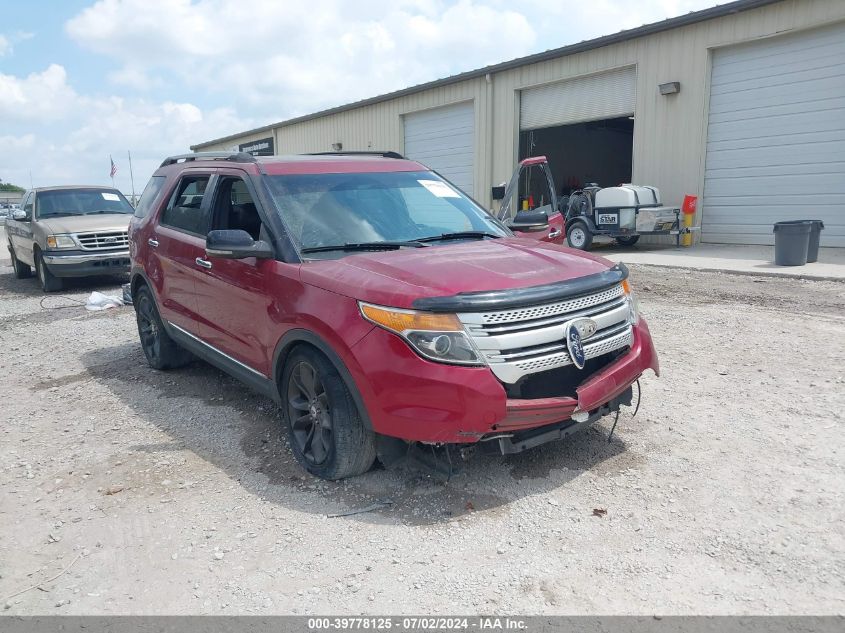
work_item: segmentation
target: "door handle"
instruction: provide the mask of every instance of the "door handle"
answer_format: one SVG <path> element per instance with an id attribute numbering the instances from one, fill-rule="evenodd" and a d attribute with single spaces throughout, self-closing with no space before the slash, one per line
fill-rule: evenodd
<path id="1" fill-rule="evenodd" d="M 563 233 L 560 229 L 553 229 L 549 232 L 548 236 L 550 239 L 554 239 L 558 237 Z"/>
<path id="2" fill-rule="evenodd" d="M 198 257 L 195 259 L 195 263 L 199 266 L 207 269 L 211 269 L 213 264 L 209 261 Z"/>
<path id="3" fill-rule="evenodd" d="M 149 246 L 154 248 L 159 246 L 159 242 L 153 238 L 149 238 L 147 242 Z"/>

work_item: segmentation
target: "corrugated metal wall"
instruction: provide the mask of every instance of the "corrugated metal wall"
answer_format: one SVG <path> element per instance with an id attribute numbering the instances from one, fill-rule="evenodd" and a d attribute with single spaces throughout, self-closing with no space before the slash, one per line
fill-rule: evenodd
<path id="1" fill-rule="evenodd" d="M 521 91 L 520 116 L 520 129 L 527 130 L 632 115 L 636 106 L 636 66 L 622 68 L 528 89 Z"/>
<path id="2" fill-rule="evenodd" d="M 474 105 L 472 101 L 411 113 L 404 116 L 404 156 L 422 162 L 471 196 L 474 190 L 475 136 L 475 126 Z"/>
<path id="3" fill-rule="evenodd" d="M 845 22 L 827 27 L 789 34 L 716 51 L 713 58 L 704 197 L 706 212 L 702 224 L 702 240 L 714 242 L 773 244 L 772 222 L 812 217 L 823 221 L 822 246 L 845 246 Z"/>
<path id="4" fill-rule="evenodd" d="M 390 149 L 403 151 L 402 114 L 472 99 L 475 107 L 475 197 L 483 204 L 490 204 L 490 186 L 508 180 L 514 167 L 518 149 L 520 90 L 589 74 L 632 65 L 637 67 L 637 85 L 634 138 L 633 181 L 659 186 L 665 203 L 679 203 L 685 193 L 702 197 L 711 52 L 713 48 L 845 20 L 845 3 L 841 0 L 784 0 L 783 2 L 564 57 L 496 73 L 489 82 L 482 77 L 275 129 L 277 154 L 330 150 L 332 143 L 340 141 L 346 149 Z M 658 84 L 676 80 L 682 84 L 679 95 L 660 96 Z M 227 149 L 240 140 L 202 149 Z M 262 132 L 244 140 L 268 135 Z"/>

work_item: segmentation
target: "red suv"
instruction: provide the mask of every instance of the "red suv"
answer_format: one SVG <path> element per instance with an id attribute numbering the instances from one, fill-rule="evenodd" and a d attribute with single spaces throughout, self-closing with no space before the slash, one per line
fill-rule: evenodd
<path id="1" fill-rule="evenodd" d="M 450 451 L 514 453 L 567 435 L 632 402 L 632 385 L 647 368 L 658 373 L 658 361 L 646 323 L 639 315 L 624 266 L 547 242 L 515 236 L 512 230 L 547 230 L 543 213 L 519 212 L 507 227 L 438 175 L 418 163 L 389 152 L 377 155 L 317 155 L 258 158 L 245 154 L 196 154 L 167 158 L 148 183 L 130 225 L 132 289 L 141 344 L 152 368 L 173 368 L 199 355 L 280 404 L 294 455 L 309 472 L 334 480 L 367 472 L 378 455 L 384 462 L 415 449 L 453 459 Z"/>

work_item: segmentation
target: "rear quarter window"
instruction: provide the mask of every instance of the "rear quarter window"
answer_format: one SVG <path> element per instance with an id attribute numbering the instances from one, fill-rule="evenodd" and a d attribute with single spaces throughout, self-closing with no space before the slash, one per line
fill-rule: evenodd
<path id="1" fill-rule="evenodd" d="M 134 216 L 138 218 L 143 218 L 147 216 L 159 200 L 166 180 L 166 176 L 153 176 L 145 187 L 141 196 L 135 208 Z"/>

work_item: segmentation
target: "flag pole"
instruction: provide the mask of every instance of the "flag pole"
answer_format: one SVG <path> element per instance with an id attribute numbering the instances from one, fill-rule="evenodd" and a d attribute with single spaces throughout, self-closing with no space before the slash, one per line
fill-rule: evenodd
<path id="1" fill-rule="evenodd" d="M 133 207 L 136 201 L 134 186 L 134 177 L 132 168 L 131 153 L 129 150 L 127 150 L 129 163 L 130 175 L 132 195 Z"/>
<path id="2" fill-rule="evenodd" d="M 110 169 L 110 175 L 112 183 L 112 188 L 116 187 L 115 186 L 114 183 L 114 178 L 113 169 Z M 110 157 L 110 165 L 113 165 L 113 160 L 111 154 Z"/>

